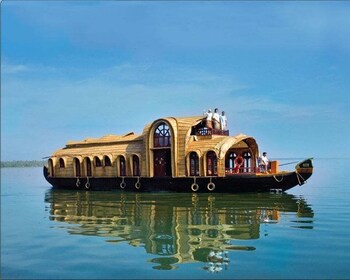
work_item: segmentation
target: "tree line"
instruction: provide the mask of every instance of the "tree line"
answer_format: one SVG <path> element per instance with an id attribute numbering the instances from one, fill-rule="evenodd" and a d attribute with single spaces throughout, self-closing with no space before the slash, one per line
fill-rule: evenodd
<path id="1" fill-rule="evenodd" d="M 1 168 L 22 167 L 43 167 L 46 161 L 42 160 L 16 160 L 14 161 L 1 161 Z"/>

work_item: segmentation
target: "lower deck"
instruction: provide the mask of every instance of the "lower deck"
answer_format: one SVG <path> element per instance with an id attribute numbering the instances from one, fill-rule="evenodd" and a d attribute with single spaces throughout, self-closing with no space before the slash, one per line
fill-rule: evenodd
<path id="1" fill-rule="evenodd" d="M 198 177 L 194 176 L 188 177 L 137 177 L 133 176 L 113 177 L 52 177 L 48 176 L 47 168 L 44 168 L 44 174 L 46 179 L 53 187 L 69 189 L 98 190 L 115 190 L 145 192 L 161 191 L 178 192 L 210 192 L 229 193 L 252 192 L 268 192 L 272 190 L 285 191 L 295 186 L 304 184 L 312 173 L 306 172 L 283 172 L 274 174 L 266 173 L 241 173 L 224 177 L 212 176 Z"/>

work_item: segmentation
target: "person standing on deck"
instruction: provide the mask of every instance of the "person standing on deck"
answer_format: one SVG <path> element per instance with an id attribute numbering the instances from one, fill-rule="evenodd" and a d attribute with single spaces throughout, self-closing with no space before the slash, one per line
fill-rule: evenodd
<path id="1" fill-rule="evenodd" d="M 216 129 L 220 129 L 220 117 L 219 113 L 218 108 L 215 108 L 212 120 L 213 124 L 213 128 Z"/>
<path id="2" fill-rule="evenodd" d="M 206 117 L 205 121 L 205 125 L 206 127 L 211 129 L 212 127 L 212 118 L 213 114 L 211 110 L 212 109 L 208 109 L 208 111 L 206 112 L 204 112 L 204 114 Z"/>
<path id="3" fill-rule="evenodd" d="M 223 130 L 227 130 L 227 118 L 224 111 L 222 111 L 222 113 L 220 117 L 220 122 L 222 131 Z"/>
<path id="4" fill-rule="evenodd" d="M 269 167 L 269 159 L 267 157 L 267 153 L 265 152 L 264 151 L 262 156 L 259 156 L 258 160 L 258 164 L 261 172 L 267 172 Z"/>

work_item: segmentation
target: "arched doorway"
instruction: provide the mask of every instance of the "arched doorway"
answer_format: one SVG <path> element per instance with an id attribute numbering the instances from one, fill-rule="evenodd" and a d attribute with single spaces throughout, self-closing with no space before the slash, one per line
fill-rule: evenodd
<path id="1" fill-rule="evenodd" d="M 207 154 L 207 176 L 217 176 L 217 157 L 214 151 L 209 151 Z"/>
<path id="2" fill-rule="evenodd" d="M 105 155 L 107 156 L 104 156 L 104 165 L 107 166 L 112 166 L 111 160 L 109 156 Z"/>
<path id="3" fill-rule="evenodd" d="M 140 176 L 140 172 L 139 157 L 137 155 L 133 155 L 133 176 Z"/>
<path id="4" fill-rule="evenodd" d="M 199 160 L 198 156 L 196 152 L 191 152 L 190 155 L 190 176 L 199 176 Z"/>
<path id="5" fill-rule="evenodd" d="M 87 177 L 91 177 L 92 175 L 92 167 L 90 158 L 86 157 L 88 158 L 85 158 L 86 166 L 86 175 Z"/>
<path id="6" fill-rule="evenodd" d="M 172 176 L 171 165 L 171 134 L 169 126 L 163 122 L 158 125 L 155 130 L 153 136 L 153 150 L 154 172 L 154 176 L 157 177 Z"/>
<path id="7" fill-rule="evenodd" d="M 126 163 L 125 158 L 124 156 L 120 156 L 119 161 L 119 168 L 120 176 L 126 176 Z"/>
<path id="8" fill-rule="evenodd" d="M 76 177 L 81 177 L 81 173 L 80 162 L 78 158 L 74 158 L 75 174 Z"/>
<path id="9" fill-rule="evenodd" d="M 65 168 L 65 163 L 63 158 L 60 158 L 59 160 L 59 164 L 60 168 Z"/>

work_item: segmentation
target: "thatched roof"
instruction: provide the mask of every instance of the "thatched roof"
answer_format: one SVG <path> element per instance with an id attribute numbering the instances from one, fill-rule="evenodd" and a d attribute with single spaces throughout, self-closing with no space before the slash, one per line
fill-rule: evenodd
<path id="1" fill-rule="evenodd" d="M 131 132 L 123 135 L 111 135 L 111 134 L 103 136 L 99 138 L 87 138 L 81 141 L 68 141 L 66 145 L 66 148 L 73 147 L 84 145 L 102 144 L 111 143 L 126 142 L 133 141 L 142 140 L 143 135 L 137 135 L 133 133 L 135 132 Z"/>
<path id="2" fill-rule="evenodd" d="M 201 139 L 198 141 L 193 141 L 188 144 L 186 148 L 186 152 L 196 151 L 200 154 L 204 154 L 210 150 L 215 151 L 219 158 L 224 158 L 227 151 L 234 146 L 240 145 L 242 147 L 250 145 L 254 154 L 258 156 L 258 146 L 254 138 L 243 134 L 239 134 L 235 136 L 213 136 L 207 139 Z"/>
<path id="3" fill-rule="evenodd" d="M 175 130 L 180 129 L 183 131 L 187 131 L 192 128 L 191 127 L 195 125 L 205 117 L 203 116 L 193 116 L 189 117 L 171 117 L 161 118 L 154 121 L 146 125 L 143 131 L 143 135 L 147 135 L 150 129 L 155 123 L 159 123 L 163 121 L 168 122 L 174 129 Z"/>

